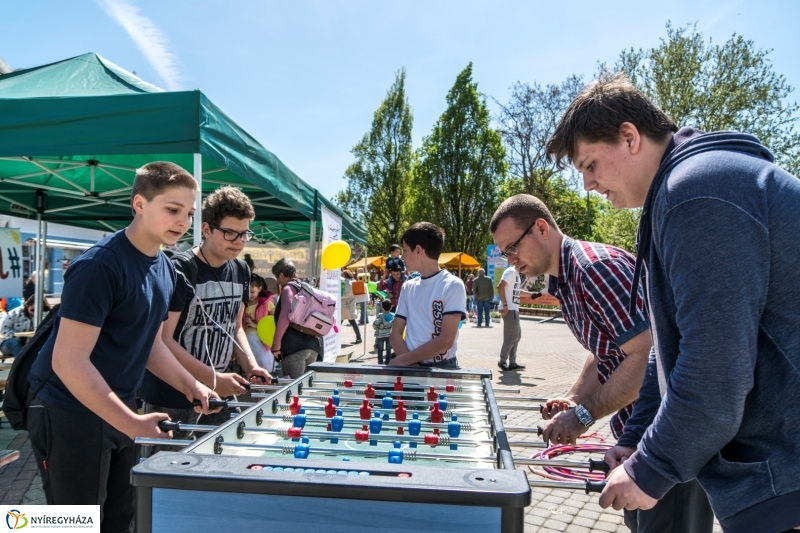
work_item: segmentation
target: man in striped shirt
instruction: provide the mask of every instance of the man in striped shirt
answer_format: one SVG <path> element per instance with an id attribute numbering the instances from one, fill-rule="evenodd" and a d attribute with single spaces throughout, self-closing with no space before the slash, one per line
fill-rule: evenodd
<path id="1" fill-rule="evenodd" d="M 549 399 L 542 417 L 549 420 L 542 435 L 545 441 L 563 444 L 573 443 L 598 419 L 615 413 L 611 420 L 611 431 L 617 439 L 622 433 L 625 421 L 629 418 L 642 383 L 652 344 L 649 329 L 650 324 L 643 307 L 642 292 L 639 288 L 635 314 L 628 311 L 636 258 L 624 250 L 603 244 L 575 240 L 562 234 L 548 208 L 534 196 L 520 194 L 505 200 L 494 214 L 490 226 L 494 240 L 510 264 L 527 277 L 549 274 L 549 292 L 559 300 L 565 321 L 575 337 L 590 353 L 577 380 L 565 397 Z M 634 533 L 655 532 L 711 532 L 713 517 L 707 500 L 697 481 L 676 486 L 674 497 L 650 510 L 626 515 L 626 523 Z"/>

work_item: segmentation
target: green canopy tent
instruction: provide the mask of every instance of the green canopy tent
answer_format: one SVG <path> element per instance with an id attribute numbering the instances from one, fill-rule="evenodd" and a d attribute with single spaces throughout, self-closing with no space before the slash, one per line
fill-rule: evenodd
<path id="1" fill-rule="evenodd" d="M 35 217 L 41 222 L 56 222 L 112 232 L 125 226 L 131 221 L 129 198 L 135 169 L 153 160 L 170 160 L 193 172 L 205 195 L 224 184 L 236 185 L 249 195 L 257 212 L 253 228 L 261 239 L 288 243 L 310 239 L 313 253 L 322 205 L 342 218 L 343 239 L 365 244 L 366 231 L 301 179 L 221 111 L 201 91 L 167 92 L 146 82 L 96 54 L 92 53 L 54 63 L 0 75 L 0 214 Z M 200 216 L 195 218 L 194 241 L 199 242 Z"/>

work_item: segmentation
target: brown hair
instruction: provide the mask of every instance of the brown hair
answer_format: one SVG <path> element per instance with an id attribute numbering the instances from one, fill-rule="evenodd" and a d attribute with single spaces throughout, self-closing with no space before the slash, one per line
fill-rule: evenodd
<path id="1" fill-rule="evenodd" d="M 554 161 L 559 169 L 565 168 L 564 159 L 573 161 L 578 141 L 616 143 L 619 138 L 619 130 L 621 125 L 626 122 L 632 123 L 640 133 L 654 141 L 661 141 L 671 132 L 675 132 L 679 129 L 670 118 L 633 85 L 627 75 L 621 72 L 601 76 L 587 85 L 570 104 L 546 145 L 546 152 L 549 161 Z"/>
<path id="2" fill-rule="evenodd" d="M 173 163 L 164 161 L 158 161 L 149 163 L 137 169 L 131 192 L 131 202 L 136 195 L 140 195 L 149 201 L 169 188 L 176 187 L 183 187 L 195 191 L 199 190 L 195 178 L 181 167 Z"/>
<path id="3" fill-rule="evenodd" d="M 523 230 L 531 225 L 538 219 L 543 219 L 554 229 L 559 230 L 558 226 L 548 208 L 541 200 L 534 196 L 526 194 L 519 194 L 506 199 L 498 208 L 491 219 L 490 226 L 490 232 L 494 233 L 502 221 L 507 218 L 511 218 L 520 229 Z"/>
<path id="4" fill-rule="evenodd" d="M 256 216 L 251 202 L 248 196 L 243 193 L 240 189 L 230 186 L 223 186 L 218 189 L 209 195 L 203 200 L 202 207 L 202 221 L 207 223 L 211 226 L 218 226 L 224 218 L 229 217 L 242 220 L 253 220 Z"/>
<path id="5" fill-rule="evenodd" d="M 445 235 L 443 230 L 434 224 L 427 222 L 418 222 L 409 227 L 402 236 L 401 240 L 413 250 L 418 245 L 422 247 L 427 257 L 437 260 L 441 254 L 444 244 Z"/>
<path id="6" fill-rule="evenodd" d="M 31 295 L 25 300 L 24 304 L 24 308 L 26 309 L 30 306 L 35 305 L 35 295 Z M 49 304 L 46 300 L 42 300 L 42 308 L 44 311 L 48 311 L 51 309 Z"/>

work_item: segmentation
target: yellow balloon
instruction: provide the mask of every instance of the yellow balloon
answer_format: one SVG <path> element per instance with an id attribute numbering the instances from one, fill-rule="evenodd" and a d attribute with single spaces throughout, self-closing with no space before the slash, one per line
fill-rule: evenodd
<path id="1" fill-rule="evenodd" d="M 327 270 L 336 270 L 342 268 L 350 261 L 351 251 L 349 244 L 342 240 L 338 240 L 330 243 L 323 249 L 321 259 L 322 266 Z"/>
<path id="2" fill-rule="evenodd" d="M 276 324 L 274 316 L 269 315 L 262 318 L 257 325 L 257 334 L 260 340 L 266 345 L 271 346 L 274 340 L 274 336 L 276 331 Z"/>

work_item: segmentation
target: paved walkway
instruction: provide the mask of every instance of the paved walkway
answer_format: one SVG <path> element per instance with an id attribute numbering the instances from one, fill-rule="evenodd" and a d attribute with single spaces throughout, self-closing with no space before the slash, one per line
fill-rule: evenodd
<path id="1" fill-rule="evenodd" d="M 518 352 L 518 363 L 526 365 L 526 369 L 518 372 L 501 372 L 497 366 L 499 349 L 502 343 L 502 324 L 493 323 L 493 328 L 478 328 L 473 324 L 465 324 L 460 332 L 459 343 L 459 360 L 462 368 L 488 369 L 492 371 L 494 385 L 520 388 L 523 395 L 548 397 L 565 394 L 582 368 L 588 354 L 574 338 L 564 323 L 557 321 L 541 324 L 532 319 L 522 319 L 522 339 Z M 533 488 L 532 504 L 526 509 L 526 533 L 548 533 L 557 532 L 584 533 L 593 531 L 628 533 L 628 529 L 622 522 L 622 513 L 613 509 L 603 510 L 597 504 L 598 494 L 587 495 L 582 492 Z M 20 459 L 0 469 L 0 504 L 45 504 L 44 496 L 26 432 L 15 433 L 4 420 L 0 433 L 0 449 L 18 449 L 21 453 Z M 350 345 L 355 336 L 350 326 L 343 328 L 343 353 L 352 352 L 354 361 L 374 364 L 378 361 L 376 354 L 371 352 L 373 340 L 372 324 L 367 326 L 366 353 L 363 357 L 364 345 Z M 537 411 L 508 411 L 506 425 L 532 427 L 543 424 Z M 594 426 L 599 436 L 612 442 L 606 419 Z M 516 456 L 527 457 L 536 452 L 536 448 L 514 447 Z M 513 434 L 509 437 L 514 440 L 538 440 L 533 434 Z M 722 531 L 715 526 L 715 532 Z"/>

